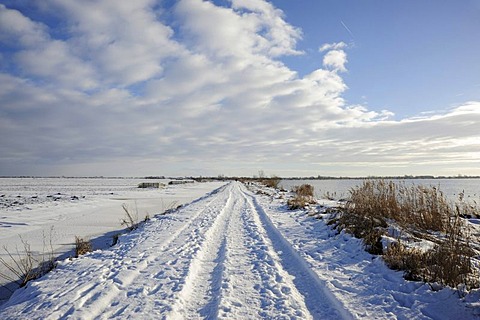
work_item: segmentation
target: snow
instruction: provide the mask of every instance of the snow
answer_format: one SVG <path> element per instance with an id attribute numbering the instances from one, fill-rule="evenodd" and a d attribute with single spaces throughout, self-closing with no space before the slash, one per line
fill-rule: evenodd
<path id="1" fill-rule="evenodd" d="M 271 196 L 259 195 L 238 182 L 230 182 L 172 213 L 157 216 L 137 230 L 120 237 L 120 242 L 114 247 L 93 252 L 76 259 L 62 261 L 53 272 L 17 291 L 0 309 L 0 319 L 47 319 L 70 318 L 79 319 L 144 318 L 189 319 L 195 318 L 222 319 L 472 319 L 480 317 L 479 292 L 474 292 L 464 298 L 459 297 L 457 291 L 447 288 L 433 292 L 427 284 L 405 281 L 400 273 L 388 269 L 380 259 L 365 252 L 360 241 L 344 233 L 337 234 L 322 220 L 307 215 L 303 210 L 288 211 L 280 195 L 273 192 Z"/>
<path id="2" fill-rule="evenodd" d="M 139 182 L 159 182 L 167 185 L 170 180 L 122 179 L 41 178 L 0 178 L 0 257 L 10 260 L 3 247 L 15 254 L 17 247 L 20 253 L 23 249 L 20 237 L 30 244 L 32 252 L 37 255 L 50 251 L 50 239 L 56 255 L 65 258 L 71 255 L 75 236 L 91 239 L 95 248 L 104 248 L 110 246 L 114 235 L 122 231 L 121 220 L 125 215 L 121 204 L 126 204 L 134 215 L 138 213 L 138 219 L 142 220 L 147 214 L 152 216 L 166 210 L 189 202 L 221 186 L 224 182 L 218 182 L 170 185 L 160 189 L 138 189 Z M 0 279 L 0 300 L 7 298 L 11 293 L 1 286 L 6 284 L 4 280 Z M 4 266 L 0 264 L 0 272 L 7 272 Z M 15 288 L 10 283 L 9 288 Z"/>

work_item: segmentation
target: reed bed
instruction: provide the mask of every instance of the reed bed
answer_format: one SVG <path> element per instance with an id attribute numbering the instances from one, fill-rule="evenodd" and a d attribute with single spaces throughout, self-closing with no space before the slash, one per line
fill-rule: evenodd
<path id="1" fill-rule="evenodd" d="M 471 239 L 467 223 L 463 217 L 480 216 L 478 207 L 465 203 L 461 193 L 458 202 L 450 204 L 439 189 L 433 186 L 427 187 L 381 180 L 366 180 L 362 185 L 350 191 L 350 196 L 340 217 L 334 221 L 337 228 L 346 231 L 363 240 L 366 248 L 370 253 L 382 255 L 387 265 L 394 269 L 403 270 L 407 279 L 435 282 L 454 287 L 463 284 L 470 288 L 479 286 L 477 274 L 472 262 L 472 257 L 477 254 L 471 245 Z M 434 242 L 432 248 L 425 250 L 421 250 L 403 243 L 398 239 L 386 245 L 384 240 L 389 231 L 389 227 L 394 225 L 409 234 Z"/>

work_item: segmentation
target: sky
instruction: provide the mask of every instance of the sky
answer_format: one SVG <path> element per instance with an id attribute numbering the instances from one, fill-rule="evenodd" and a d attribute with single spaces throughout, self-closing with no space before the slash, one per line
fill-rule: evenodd
<path id="1" fill-rule="evenodd" d="M 73 176 L 131 176 L 154 175 L 179 176 L 255 175 L 261 171 L 268 175 L 291 176 L 450 175 L 480 175 L 480 0 L 409 1 L 351 0 L 214 0 L 136 0 L 43 0 L 0 0 L 0 175 Z"/>

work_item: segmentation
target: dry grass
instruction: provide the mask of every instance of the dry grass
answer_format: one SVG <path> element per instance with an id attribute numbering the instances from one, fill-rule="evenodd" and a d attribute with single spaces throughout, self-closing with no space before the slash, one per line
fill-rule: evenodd
<path id="1" fill-rule="evenodd" d="M 426 254 L 420 250 L 416 248 L 408 248 L 400 242 L 396 243 L 392 243 L 387 249 L 383 257 L 383 258 L 386 263 L 391 269 L 404 271 L 404 277 L 409 280 L 426 280 L 422 277 L 426 262 Z"/>
<path id="2" fill-rule="evenodd" d="M 79 258 L 78 257 L 92 251 L 92 246 L 91 242 L 80 237 L 76 236 L 75 237 L 75 257 Z"/>
<path id="3" fill-rule="evenodd" d="M 123 204 L 122 207 L 125 213 L 125 217 L 121 220 L 121 225 L 126 227 L 127 229 L 131 231 L 137 229 L 139 224 L 138 219 L 138 212 L 137 208 L 134 213 L 131 212 L 127 204 Z"/>
<path id="4" fill-rule="evenodd" d="M 287 201 L 288 208 L 291 210 L 301 209 L 306 207 L 308 204 L 312 204 L 316 203 L 314 196 L 314 186 L 307 184 L 302 184 L 304 185 L 294 187 L 292 191 L 296 194 L 293 197 Z"/>
<path id="5" fill-rule="evenodd" d="M 305 198 L 297 195 L 287 201 L 288 208 L 291 210 L 301 209 L 305 208 L 310 202 Z"/>
<path id="6" fill-rule="evenodd" d="M 408 248 L 399 242 L 390 245 L 383 256 L 384 260 L 391 269 L 404 271 L 404 277 L 409 280 L 425 281 L 433 283 L 434 282 L 450 286 L 454 288 L 460 284 L 464 284 L 469 288 L 479 287 L 478 278 L 474 274 L 471 262 L 471 258 L 474 254 L 468 244 L 464 243 L 453 243 L 447 240 L 438 244 L 432 249 L 426 251 L 422 251 L 416 248 Z"/>
<path id="7" fill-rule="evenodd" d="M 34 257 L 29 245 L 27 241 L 21 239 L 23 247 L 23 252 L 19 251 L 17 247 L 15 254 L 11 253 L 6 246 L 2 247 L 7 254 L 12 262 L 11 263 L 7 262 L 4 258 L 0 257 L 0 262 L 6 269 L 10 271 L 13 276 L 8 276 L 10 275 L 4 273 L 0 273 L 0 277 L 8 281 L 17 283 L 19 287 L 23 287 L 30 281 L 38 278 L 40 275 L 37 268 L 38 262 Z"/>
<path id="8" fill-rule="evenodd" d="M 296 194 L 296 195 L 301 196 L 308 198 L 313 198 L 314 196 L 314 188 L 312 185 L 308 184 L 301 184 L 303 185 L 293 187 L 292 191 Z"/>
<path id="9" fill-rule="evenodd" d="M 362 186 L 351 190 L 351 195 L 340 218 L 335 221 L 337 228 L 345 230 L 358 238 L 362 238 L 368 251 L 375 254 L 383 254 L 382 238 L 387 232 L 388 224 L 394 223 L 403 229 L 434 242 L 434 247 L 426 251 L 408 248 L 399 242 L 389 245 L 383 257 L 386 263 L 393 269 L 403 270 L 407 279 L 435 282 L 455 287 L 459 284 L 464 284 L 470 287 L 478 286 L 478 281 L 472 277 L 473 273 L 471 258 L 475 253 L 471 248 L 466 224 L 462 216 L 478 216 L 479 209 L 471 205 L 464 204 L 462 194 L 458 203 L 454 204 L 449 203 L 437 187 L 407 186 L 403 183 L 388 182 L 381 180 L 369 180 L 364 182 Z"/>
<path id="10" fill-rule="evenodd" d="M 273 177 L 263 179 L 262 178 L 261 183 L 268 187 L 275 188 L 273 189 L 278 189 L 279 187 L 280 181 L 281 183 L 281 178 L 280 178 L 276 176 L 271 176 Z"/>
<path id="11" fill-rule="evenodd" d="M 29 281 L 37 279 L 55 268 L 56 264 L 53 254 L 53 247 L 50 252 L 46 252 L 46 244 L 45 233 L 44 235 L 44 250 L 43 254 L 35 256 L 31 249 L 30 244 L 20 236 L 20 239 L 23 247 L 23 251 L 16 248 L 15 253 L 10 252 L 6 246 L 2 247 L 11 261 L 10 262 L 0 256 L 0 262 L 11 274 L 0 272 L 0 278 L 15 283 L 20 287 L 25 286 Z M 50 247 L 52 244 L 52 234 L 50 234 Z"/>
<path id="12" fill-rule="evenodd" d="M 412 186 L 407 186 L 403 183 L 388 182 L 383 180 L 367 180 L 360 187 L 350 191 L 350 199 L 346 204 L 346 210 L 355 214 L 380 219 L 390 219 L 394 220 L 402 226 L 406 228 L 412 227 L 416 229 L 436 231 L 445 231 L 447 226 L 448 219 L 452 213 L 451 206 L 440 191 L 436 187 Z"/>

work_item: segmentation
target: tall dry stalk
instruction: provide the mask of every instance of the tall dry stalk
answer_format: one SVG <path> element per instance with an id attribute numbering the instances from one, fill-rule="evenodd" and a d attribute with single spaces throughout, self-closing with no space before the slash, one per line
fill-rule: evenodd
<path id="1" fill-rule="evenodd" d="M 138 209 L 136 208 L 135 214 L 132 213 L 129 208 L 127 204 L 122 204 L 122 207 L 125 213 L 125 217 L 121 219 L 121 225 L 127 227 L 130 231 L 134 230 L 138 228 Z"/>
<path id="2" fill-rule="evenodd" d="M 39 277 L 40 275 L 39 270 L 35 267 L 38 265 L 38 261 L 39 260 L 35 259 L 28 242 L 20 237 L 23 247 L 23 252 L 20 252 L 18 248 L 16 248 L 16 254 L 12 254 L 7 248 L 6 246 L 3 246 L 4 251 L 6 252 L 11 261 L 10 262 L 0 256 L 0 262 L 12 275 L 6 273 L 0 272 L 0 277 L 8 281 L 16 283 L 19 287 L 23 287 L 30 281 Z"/>
<path id="3" fill-rule="evenodd" d="M 461 283 L 471 287 L 478 286 L 478 281 L 473 276 L 471 257 L 476 254 L 471 247 L 467 225 L 462 216 L 479 216 L 479 209 L 463 201 L 463 193 L 460 194 L 459 202 L 452 204 L 447 201 L 443 194 L 437 187 L 407 186 L 403 183 L 388 182 L 381 180 L 366 180 L 361 186 L 351 190 L 351 196 L 345 207 L 345 211 L 336 223 L 338 227 L 346 230 L 355 236 L 364 239 L 367 249 L 372 252 L 381 254 L 382 250 L 377 250 L 382 233 L 386 233 L 387 224 L 392 220 L 405 229 L 413 231 L 417 234 L 429 235 L 429 240 L 433 231 L 440 233 L 433 249 L 424 252 L 406 247 L 399 243 L 389 247 L 384 256 L 385 261 L 393 268 L 403 269 L 407 278 L 441 283 L 454 287 Z"/>

